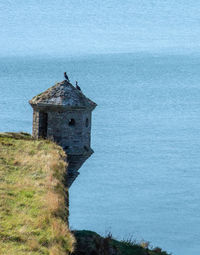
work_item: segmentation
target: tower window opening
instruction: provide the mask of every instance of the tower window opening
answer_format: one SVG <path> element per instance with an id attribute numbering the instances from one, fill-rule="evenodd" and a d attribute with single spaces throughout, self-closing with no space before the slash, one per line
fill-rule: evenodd
<path id="1" fill-rule="evenodd" d="M 85 126 L 88 127 L 89 125 L 89 120 L 90 119 L 86 118 Z"/>
<path id="2" fill-rule="evenodd" d="M 89 151 L 89 148 L 86 146 L 84 146 L 84 149 L 87 151 Z"/>
<path id="3" fill-rule="evenodd" d="M 48 120 L 48 113 L 43 112 L 39 112 L 39 137 L 46 138 L 47 136 Z"/>
<path id="4" fill-rule="evenodd" d="M 75 126 L 75 120 L 73 118 L 69 120 L 68 125 L 71 126 Z"/>

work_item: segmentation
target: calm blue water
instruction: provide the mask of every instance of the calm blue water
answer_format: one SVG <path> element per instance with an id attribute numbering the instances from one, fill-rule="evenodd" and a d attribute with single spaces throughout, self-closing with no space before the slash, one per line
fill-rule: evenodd
<path id="1" fill-rule="evenodd" d="M 60 59 L 52 58 L 6 58 L 0 60 L 0 131 L 24 131 L 31 132 L 32 118 L 32 110 L 27 101 L 56 82 L 63 80 L 63 72 L 67 70 L 72 82 L 78 80 L 83 92 L 98 104 L 93 114 L 92 139 L 92 148 L 96 151 L 81 169 L 80 174 L 70 190 L 70 224 L 73 229 L 88 229 L 96 231 L 101 234 L 111 231 L 114 237 L 121 239 L 132 237 L 139 240 L 144 239 L 167 250 L 175 255 L 200 255 L 200 201 L 199 197 L 200 185 L 200 56 L 186 56 L 135 54 L 119 54 Z"/>

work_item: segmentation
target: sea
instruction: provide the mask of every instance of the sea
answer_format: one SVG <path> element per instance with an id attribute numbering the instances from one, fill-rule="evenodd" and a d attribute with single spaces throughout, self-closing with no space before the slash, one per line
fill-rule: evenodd
<path id="1" fill-rule="evenodd" d="M 66 71 L 73 85 L 77 80 L 84 94 L 98 104 L 93 113 L 91 146 L 95 152 L 80 169 L 80 174 L 69 190 L 70 196 L 70 229 L 82 229 L 94 231 L 102 235 L 112 233 L 112 237 L 122 240 L 150 241 L 150 246 L 158 246 L 175 255 L 200 255 L 200 249 L 200 82 L 200 54 L 153 53 L 138 52 L 136 53 L 56 57 L 39 56 L 31 57 L 5 57 L 0 59 L 0 132 L 9 131 L 22 131 L 32 133 L 32 109 L 28 102 L 32 97 L 64 79 L 62 72 Z"/>

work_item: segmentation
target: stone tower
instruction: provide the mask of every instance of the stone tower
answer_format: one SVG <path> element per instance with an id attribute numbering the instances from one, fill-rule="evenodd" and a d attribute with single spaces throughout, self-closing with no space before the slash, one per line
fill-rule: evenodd
<path id="1" fill-rule="evenodd" d="M 67 155 L 68 167 L 67 185 L 69 187 L 78 175 L 78 171 L 87 158 L 89 158 L 93 151 L 90 146 L 91 136 L 91 114 L 97 104 L 87 98 L 83 93 L 66 80 L 56 84 L 42 93 L 36 96 L 31 100 L 29 102 L 33 109 L 33 138 L 45 138 L 54 140 L 57 143 L 64 149 Z"/>

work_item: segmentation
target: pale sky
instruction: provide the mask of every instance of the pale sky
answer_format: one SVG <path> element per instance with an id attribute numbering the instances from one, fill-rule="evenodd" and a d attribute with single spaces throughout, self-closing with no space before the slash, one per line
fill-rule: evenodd
<path id="1" fill-rule="evenodd" d="M 42 0 L 0 0 L 0 56 L 15 55 L 65 55 L 99 53 L 127 52 L 164 50 L 169 49 L 200 51 L 200 1 L 194 0 L 113 0 L 50 0 L 46 1 Z"/>

